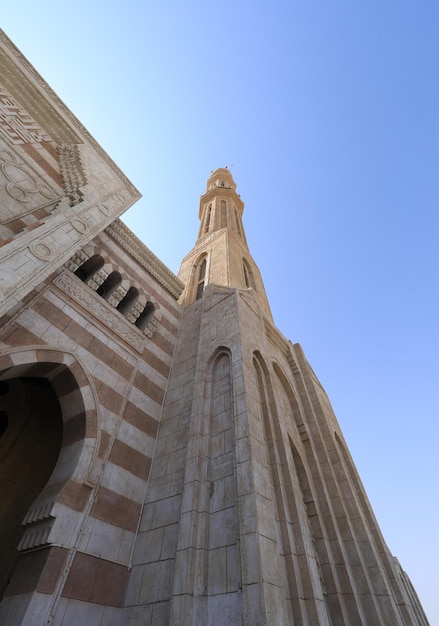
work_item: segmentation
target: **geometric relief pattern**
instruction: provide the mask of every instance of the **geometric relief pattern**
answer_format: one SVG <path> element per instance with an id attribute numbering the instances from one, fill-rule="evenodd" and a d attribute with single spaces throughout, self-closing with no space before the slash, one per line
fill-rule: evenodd
<path id="1" fill-rule="evenodd" d="M 136 350 L 140 353 L 143 353 L 144 344 L 144 340 L 137 330 L 116 311 L 109 309 L 109 305 L 105 302 L 95 293 L 85 287 L 68 273 L 64 272 L 53 281 L 55 285 L 74 299 L 78 303 L 85 308 Z"/>
<path id="2" fill-rule="evenodd" d="M 6 223 L 39 209 L 55 203 L 60 199 L 57 193 L 46 184 L 36 172 L 32 169 L 10 149 L 8 145 L 0 139 L 0 223 Z"/>
<path id="3" fill-rule="evenodd" d="M 0 87 L 0 132 L 5 135 L 11 144 L 41 143 L 42 142 L 51 141 L 51 139 L 31 116 L 19 106 L 8 92 L 4 88 Z"/>
<path id="4" fill-rule="evenodd" d="M 83 200 L 83 194 L 79 187 L 87 185 L 87 179 L 82 164 L 80 156 L 79 149 L 77 144 L 63 144 L 58 147 L 58 155 L 60 168 L 63 179 L 66 192 L 71 201 L 73 207 L 78 204 Z"/>

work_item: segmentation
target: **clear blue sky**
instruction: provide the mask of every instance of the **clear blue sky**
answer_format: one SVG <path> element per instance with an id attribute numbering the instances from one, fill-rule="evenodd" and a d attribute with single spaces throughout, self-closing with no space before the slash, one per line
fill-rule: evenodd
<path id="1" fill-rule="evenodd" d="M 174 271 L 194 243 L 198 228 L 198 201 L 211 170 L 229 165 L 246 206 L 244 220 L 251 253 L 261 269 L 277 326 L 291 341 L 300 343 L 328 393 L 390 549 L 410 575 L 433 626 L 439 624 L 438 573 L 438 485 L 439 295 L 438 291 L 439 41 L 439 5 L 438 1 L 379 0 L 333 0 L 289 1 L 225 0 L 220 3 L 183 0 L 77 0 L 71 3 L 15 0 L 2 6 L 2 27 L 143 194 L 143 198 L 124 218 L 128 225 Z"/>

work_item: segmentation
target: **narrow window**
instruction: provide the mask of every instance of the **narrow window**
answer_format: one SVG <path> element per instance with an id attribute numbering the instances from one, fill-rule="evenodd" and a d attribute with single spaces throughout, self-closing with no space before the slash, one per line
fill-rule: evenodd
<path id="1" fill-rule="evenodd" d="M 103 258 L 99 255 L 93 255 L 79 267 L 78 267 L 74 273 L 81 281 L 86 282 L 104 266 L 104 262 Z"/>
<path id="2" fill-rule="evenodd" d="M 198 268 L 198 272 L 195 273 L 196 279 L 196 300 L 200 299 L 203 293 L 204 289 L 205 278 L 206 268 L 207 263 L 206 262 L 206 258 L 204 257 Z"/>
<path id="3" fill-rule="evenodd" d="M 147 302 L 142 312 L 136 320 L 135 324 L 139 329 L 143 331 L 147 326 L 154 316 L 155 308 L 152 302 Z"/>
<path id="4" fill-rule="evenodd" d="M 204 282 L 206 267 L 206 259 L 204 258 L 200 266 L 199 275 L 199 280 L 203 280 Z"/>
<path id="5" fill-rule="evenodd" d="M 247 261 L 243 258 L 243 267 L 244 279 L 246 287 L 249 288 L 256 290 L 255 282 L 253 273 L 250 266 Z"/>
<path id="6" fill-rule="evenodd" d="M 245 284 L 248 289 L 250 286 L 249 278 L 247 269 L 244 263 L 243 267 L 244 271 L 244 274 Z"/>
<path id="7" fill-rule="evenodd" d="M 210 225 L 212 209 L 212 205 L 209 205 L 206 220 L 205 231 L 205 234 L 208 233 Z"/>
<path id="8" fill-rule="evenodd" d="M 242 236 L 241 232 L 241 228 L 240 221 L 238 214 L 235 207 L 235 212 L 234 210 L 235 216 L 236 228 L 239 235 Z"/>
<path id="9" fill-rule="evenodd" d="M 121 284 L 122 280 L 121 274 L 117 271 L 113 271 L 105 280 L 96 290 L 96 293 L 106 300 L 107 300 L 119 285 Z"/>
<path id="10" fill-rule="evenodd" d="M 121 314 L 126 316 L 131 310 L 137 302 L 139 294 L 138 290 L 134 287 L 130 287 L 123 299 L 119 303 L 116 308 Z"/>
<path id="11" fill-rule="evenodd" d="M 227 227 L 227 222 L 226 207 L 226 203 L 223 199 L 221 202 L 221 228 L 223 228 Z"/>

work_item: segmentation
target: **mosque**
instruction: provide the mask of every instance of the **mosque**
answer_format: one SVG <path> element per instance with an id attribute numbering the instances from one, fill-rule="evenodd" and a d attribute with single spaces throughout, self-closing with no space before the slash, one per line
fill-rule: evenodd
<path id="1" fill-rule="evenodd" d="M 199 206 L 200 228 L 193 248 L 182 261 L 179 276 L 175 275 L 118 219 L 141 195 L 3 32 L 0 36 L 0 473 L 2 500 L 0 511 L 0 623 L 10 626 L 146 626 L 278 626 L 282 625 L 337 626 L 426 626 L 428 622 L 410 580 L 385 543 L 327 396 L 300 347 L 288 341 L 274 324 L 262 278 L 248 247 L 242 218 L 244 205 L 230 171 L 224 167 L 211 172 Z"/>

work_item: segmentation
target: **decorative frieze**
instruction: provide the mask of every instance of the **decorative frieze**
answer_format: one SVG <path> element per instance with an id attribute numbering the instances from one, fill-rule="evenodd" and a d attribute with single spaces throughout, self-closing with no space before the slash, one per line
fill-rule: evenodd
<path id="1" fill-rule="evenodd" d="M 7 139 L 12 144 L 39 143 L 51 140 L 41 127 L 15 100 L 4 88 L 0 86 L 0 131 Z"/>
<path id="2" fill-rule="evenodd" d="M 41 260 L 48 261 L 54 258 L 54 252 L 51 246 L 46 243 L 40 241 L 29 246 L 29 249 L 33 255 L 37 258 Z"/>
<path id="3" fill-rule="evenodd" d="M 11 150 L 7 144 L 0 139 L 0 223 L 5 224 L 11 221 L 22 217 L 41 208 L 56 204 L 61 199 L 58 195 L 27 163 Z"/>
<path id="4" fill-rule="evenodd" d="M 136 350 L 141 353 L 144 347 L 144 338 L 141 332 L 134 327 L 122 316 L 94 292 L 68 272 L 64 271 L 54 280 L 54 284 L 64 292 L 66 293 L 112 331 Z"/>
<path id="5" fill-rule="evenodd" d="M 107 228 L 106 232 L 137 262 L 166 289 L 176 298 L 179 298 L 184 288 L 184 284 L 146 246 L 135 236 L 121 220 L 117 219 Z"/>
<path id="6" fill-rule="evenodd" d="M 81 161 L 79 149 L 77 144 L 63 144 L 58 147 L 58 155 L 60 168 L 64 183 L 66 192 L 72 202 L 72 206 L 79 204 L 83 199 L 84 195 L 80 188 L 88 183 Z"/>

